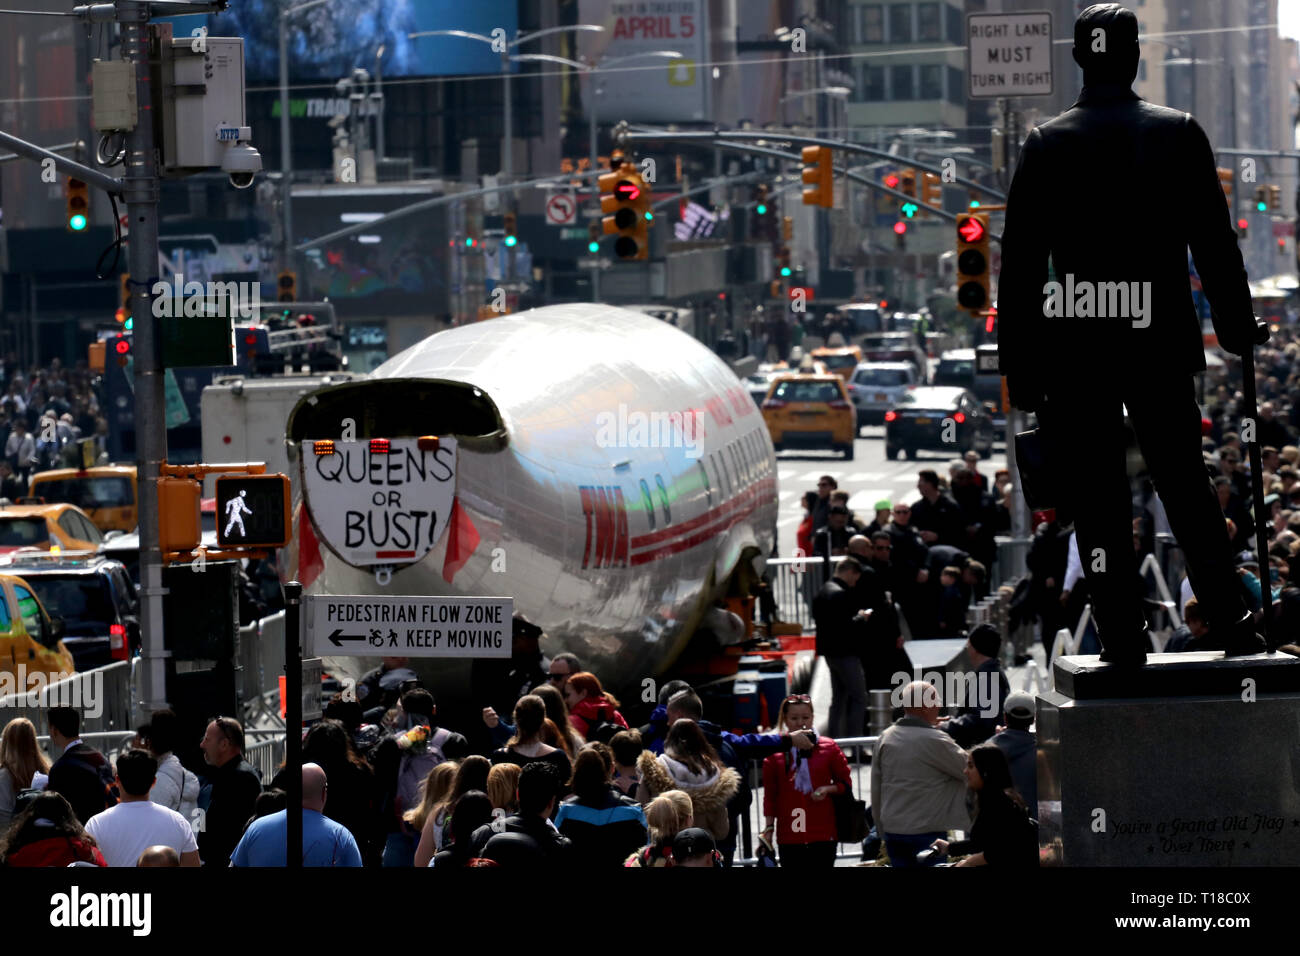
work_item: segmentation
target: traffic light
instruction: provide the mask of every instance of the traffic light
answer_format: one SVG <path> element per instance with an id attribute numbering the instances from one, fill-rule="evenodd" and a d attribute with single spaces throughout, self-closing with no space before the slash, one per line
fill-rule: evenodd
<path id="1" fill-rule="evenodd" d="M 916 174 L 914 169 L 908 168 L 901 171 L 899 188 L 909 199 L 902 202 L 900 206 L 900 214 L 907 219 L 914 218 L 919 209 L 915 201 L 916 195 Z"/>
<path id="2" fill-rule="evenodd" d="M 941 180 L 938 175 L 926 172 L 923 176 L 921 203 L 926 206 L 942 208 L 942 189 Z"/>
<path id="3" fill-rule="evenodd" d="M 783 246 L 778 250 L 776 258 L 779 269 L 779 273 L 782 278 L 789 278 L 792 274 L 790 248 Z"/>
<path id="4" fill-rule="evenodd" d="M 973 314 L 989 306 L 989 249 L 988 216 L 984 213 L 969 213 L 958 217 L 956 225 L 957 239 L 957 301 L 959 306 Z"/>
<path id="5" fill-rule="evenodd" d="M 830 147 L 818 146 L 802 147 L 801 156 L 803 164 L 802 173 L 802 182 L 813 189 L 805 188 L 802 193 L 802 201 L 804 205 L 817 205 L 826 208 L 834 208 L 832 154 Z"/>
<path id="6" fill-rule="evenodd" d="M 888 173 L 882 180 L 885 186 L 891 189 L 897 189 L 902 181 L 897 173 Z"/>
<path id="7" fill-rule="evenodd" d="M 89 186 L 83 181 L 71 177 L 66 180 L 65 189 L 66 227 L 69 232 L 82 232 L 87 228 L 89 211 Z"/>
<path id="8" fill-rule="evenodd" d="M 766 216 L 768 209 L 767 200 L 769 191 L 767 185 L 759 184 L 755 190 L 755 213 L 759 216 Z"/>
<path id="9" fill-rule="evenodd" d="M 277 283 L 277 301 L 284 302 L 297 302 L 296 281 L 296 273 L 292 271 L 283 271 L 278 274 Z"/>
<path id="10" fill-rule="evenodd" d="M 895 222 L 893 229 L 896 235 L 896 248 L 901 249 L 906 249 L 906 243 L 907 223 L 904 221 Z"/>
<path id="11" fill-rule="evenodd" d="M 222 547 L 280 548 L 289 541 L 290 521 L 290 491 L 288 478 L 282 474 L 219 476 L 215 482 L 216 492 L 217 542 Z"/>
<path id="12" fill-rule="evenodd" d="M 1237 219 L 1237 225 L 1239 238 L 1244 239 L 1248 237 L 1248 230 L 1249 222 L 1245 217 Z"/>
<path id="13" fill-rule="evenodd" d="M 1281 207 L 1281 191 L 1279 186 L 1275 185 L 1268 185 L 1269 196 L 1268 198 L 1270 211 L 1278 211 Z"/>
<path id="14" fill-rule="evenodd" d="M 201 483 L 195 479 L 175 477 L 159 477 L 157 486 L 158 494 L 159 546 L 164 553 L 188 553 L 197 548 L 201 540 L 201 519 L 200 515 Z"/>
<path id="15" fill-rule="evenodd" d="M 1232 168 L 1217 168 L 1217 173 L 1227 202 L 1231 207 L 1232 199 L 1232 186 L 1234 177 Z"/>
<path id="16" fill-rule="evenodd" d="M 115 320 L 120 324 L 129 329 L 132 316 L 132 306 L 129 273 L 121 273 L 120 278 L 120 305 L 115 313 Z"/>
<path id="17" fill-rule="evenodd" d="M 605 234 L 618 234 L 615 244 L 615 251 L 619 258 L 643 260 L 648 258 L 648 227 L 653 218 L 650 206 L 650 195 L 646 184 L 632 164 L 625 163 L 617 169 L 599 177 L 602 212 L 614 214 L 605 216 L 601 223 Z"/>
<path id="18" fill-rule="evenodd" d="M 601 226 L 600 222 L 592 220 L 588 226 L 589 240 L 587 248 L 590 254 L 597 254 L 599 251 L 599 247 L 601 231 Z"/>
<path id="19" fill-rule="evenodd" d="M 1269 187 L 1262 185 L 1256 187 L 1255 192 L 1255 207 L 1257 212 L 1264 212 L 1268 211 L 1269 205 Z"/>
<path id="20" fill-rule="evenodd" d="M 517 243 L 516 227 L 517 223 L 516 214 L 512 212 L 504 213 L 503 221 L 504 243 L 508 247 L 514 247 Z"/>

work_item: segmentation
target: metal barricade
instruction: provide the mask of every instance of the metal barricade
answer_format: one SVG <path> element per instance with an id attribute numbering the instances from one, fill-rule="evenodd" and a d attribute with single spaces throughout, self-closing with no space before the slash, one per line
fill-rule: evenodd
<path id="1" fill-rule="evenodd" d="M 775 601 L 779 620 L 789 623 L 797 623 L 807 632 L 812 632 L 815 628 L 811 610 L 813 598 L 829 575 L 824 559 L 813 556 L 806 557 L 772 558 L 766 561 L 773 597 Z"/>
<path id="2" fill-rule="evenodd" d="M 256 768 L 261 777 L 263 787 L 268 787 L 285 762 L 285 730 L 246 730 L 246 738 L 263 738 L 247 744 L 243 754 L 244 759 Z"/>
<path id="3" fill-rule="evenodd" d="M 109 758 L 111 763 L 115 764 L 116 759 L 126 742 L 135 736 L 135 730 L 125 731 L 90 732 L 79 734 L 81 740 Z M 38 746 L 47 749 L 48 754 L 49 736 L 37 736 Z"/>
<path id="4" fill-rule="evenodd" d="M 26 717 L 39 729 L 46 728 L 46 715 L 50 707 L 65 706 L 78 710 L 81 715 L 81 726 L 86 733 L 119 732 L 131 729 L 132 700 L 131 685 L 131 661 L 119 661 L 103 667 L 80 673 L 25 693 L 15 693 L 0 699 L 0 726 L 17 717 Z"/>

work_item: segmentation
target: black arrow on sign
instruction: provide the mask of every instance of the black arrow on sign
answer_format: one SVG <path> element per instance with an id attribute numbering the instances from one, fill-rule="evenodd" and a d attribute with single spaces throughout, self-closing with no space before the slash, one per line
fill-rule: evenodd
<path id="1" fill-rule="evenodd" d="M 363 641 L 367 640 L 366 635 L 343 635 L 340 628 L 336 628 L 328 638 L 336 647 L 341 647 L 343 641 Z"/>

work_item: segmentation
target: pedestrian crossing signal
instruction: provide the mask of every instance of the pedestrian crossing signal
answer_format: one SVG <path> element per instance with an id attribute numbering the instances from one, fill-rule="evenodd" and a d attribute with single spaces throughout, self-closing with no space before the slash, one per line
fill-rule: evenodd
<path id="1" fill-rule="evenodd" d="M 290 534 L 290 493 L 288 477 L 281 474 L 220 476 L 216 480 L 217 541 L 219 546 L 234 548 L 280 548 L 288 542 Z"/>

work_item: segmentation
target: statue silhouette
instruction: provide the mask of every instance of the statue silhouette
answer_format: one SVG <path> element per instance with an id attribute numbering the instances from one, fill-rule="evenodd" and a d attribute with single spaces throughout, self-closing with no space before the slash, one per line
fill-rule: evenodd
<path id="1" fill-rule="evenodd" d="M 1056 464 L 1061 508 L 1073 516 L 1105 661 L 1115 665 L 1140 666 L 1149 647 L 1131 532 L 1132 504 L 1126 472 L 1124 408 L 1185 557 L 1189 578 L 1211 628 L 1204 646 L 1240 656 L 1266 650 L 1241 595 L 1222 512 L 1204 465 L 1193 375 L 1206 368 L 1201 328 L 1192 302 L 1186 258 L 1190 246 L 1222 348 L 1239 355 L 1250 353 L 1257 334 L 1245 269 L 1207 136 L 1191 115 L 1145 102 L 1131 90 L 1139 59 L 1136 16 L 1115 3 L 1085 8 L 1075 23 L 1073 57 L 1085 73 L 1082 92 L 1071 109 L 1031 130 L 1022 148 L 1007 200 L 999 291 L 999 356 L 1012 404 L 1038 414 L 1047 460 Z"/>

